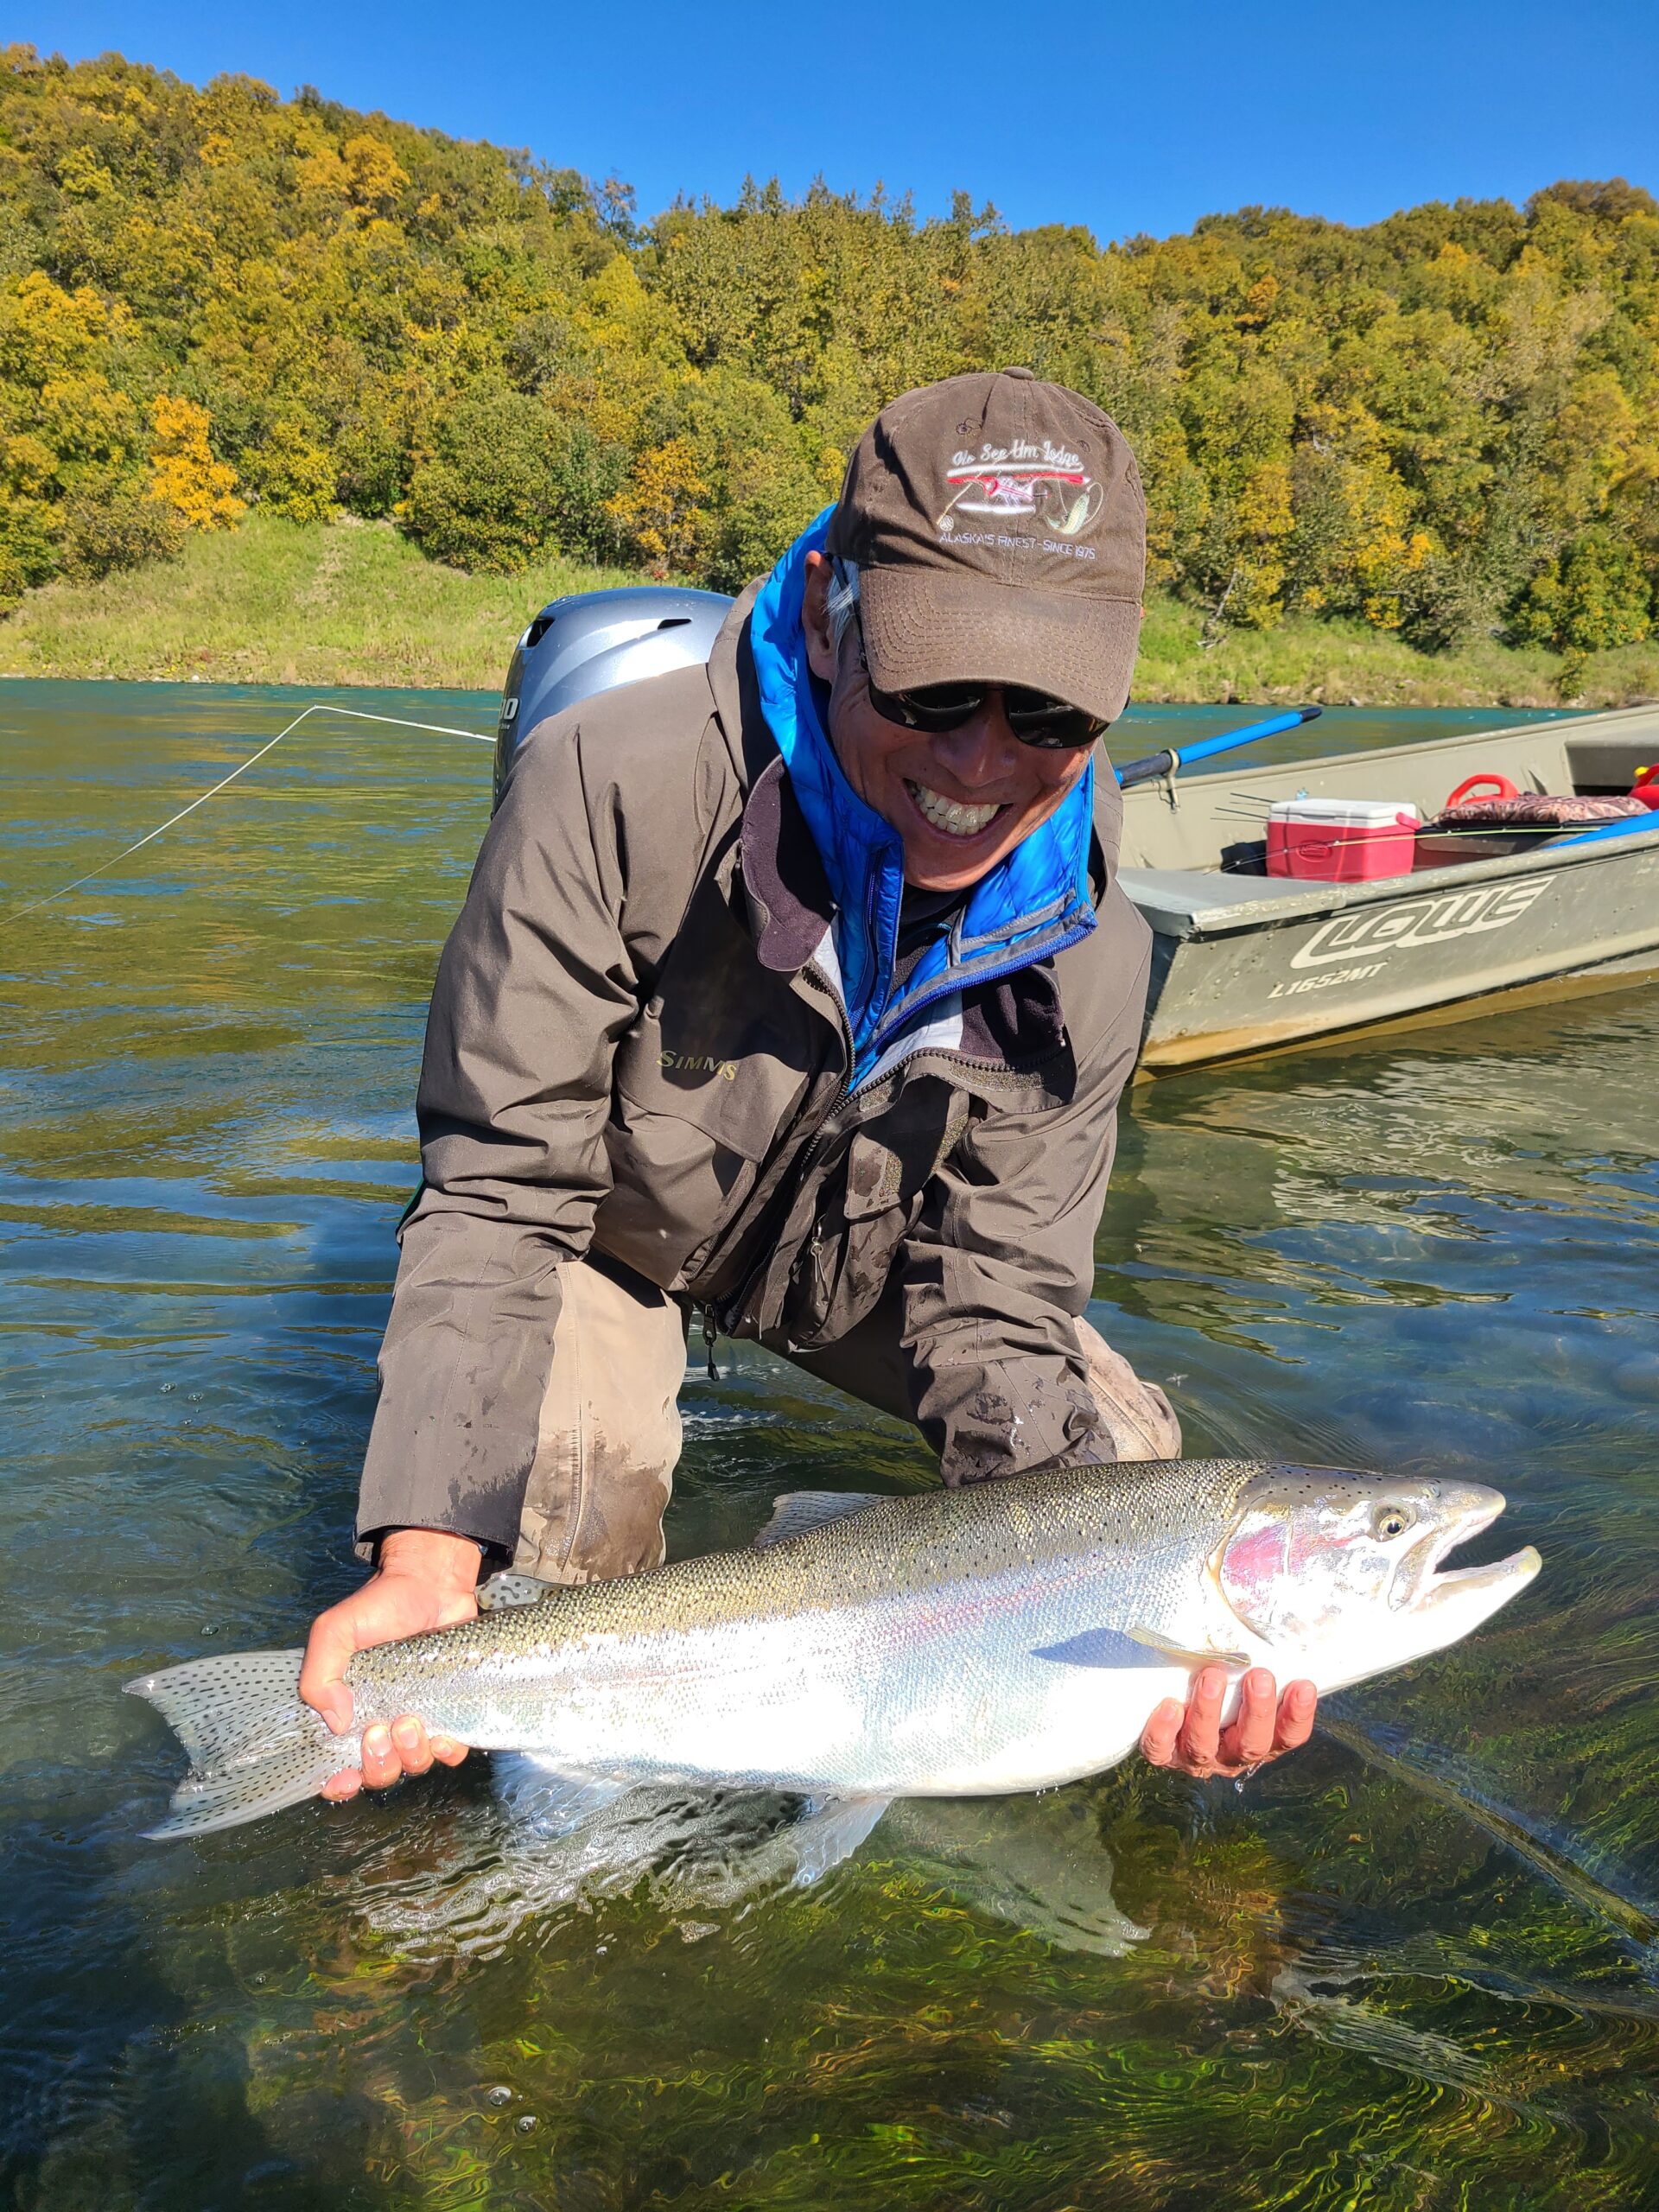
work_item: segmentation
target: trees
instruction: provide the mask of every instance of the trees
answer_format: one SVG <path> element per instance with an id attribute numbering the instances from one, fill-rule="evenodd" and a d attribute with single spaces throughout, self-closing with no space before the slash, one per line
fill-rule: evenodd
<path id="1" fill-rule="evenodd" d="M 1659 201 L 1624 180 L 1551 184 L 1528 202 L 1429 203 L 1360 230 L 1259 207 L 1205 219 L 1186 236 L 1103 246 L 1076 226 L 1015 232 L 962 195 L 946 217 L 921 220 L 907 203 L 749 184 L 732 207 L 678 206 L 640 226 L 629 193 L 507 153 L 230 76 L 200 89 L 114 55 L 74 66 L 15 46 L 0 60 L 0 605 L 60 569 L 142 557 L 254 500 L 299 519 L 394 514 L 435 558 L 508 569 L 545 546 L 736 588 L 835 493 L 851 442 L 888 397 L 950 372 L 1021 362 L 1090 394 L 1116 415 L 1137 449 L 1147 491 L 1152 575 L 1204 607 L 1211 624 L 1271 625 L 1289 608 L 1358 619 L 1431 648 L 1484 628 L 1583 655 L 1651 621 L 1659 565 Z"/>

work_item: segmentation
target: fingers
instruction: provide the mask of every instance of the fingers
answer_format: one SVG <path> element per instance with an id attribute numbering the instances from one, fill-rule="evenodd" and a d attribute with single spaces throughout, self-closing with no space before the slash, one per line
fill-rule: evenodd
<path id="1" fill-rule="evenodd" d="M 1143 1755 L 1151 1764 L 1167 1767 L 1173 1764 L 1185 1709 L 1179 1700 L 1170 1698 L 1155 1707 L 1143 1731 L 1141 1745 Z"/>
<path id="2" fill-rule="evenodd" d="M 1281 1751 L 1300 1748 L 1308 1741 L 1313 1727 L 1317 1707 L 1317 1692 L 1314 1683 L 1301 1680 L 1288 1685 L 1280 1707 L 1275 1733 L 1274 1755 Z"/>
<path id="3" fill-rule="evenodd" d="M 1221 1713 L 1230 1681 L 1224 1669 L 1211 1667 L 1202 1669 L 1192 1685 L 1180 1734 L 1176 1764 L 1190 1774 L 1203 1776 L 1217 1772 L 1221 1732 Z"/>
<path id="4" fill-rule="evenodd" d="M 343 1675 L 358 1647 L 347 1604 L 331 1608 L 315 1621 L 308 1637 L 298 1686 L 300 1699 L 321 1714 L 335 1734 L 349 1732 L 353 1716 L 353 1694 Z"/>
<path id="5" fill-rule="evenodd" d="M 423 1724 L 416 1716 L 405 1714 L 390 1725 L 378 1723 L 364 1732 L 362 1769 L 345 1770 L 330 1779 L 320 1794 L 333 1802 L 346 1802 L 364 1789 L 384 1789 L 406 1777 L 424 1776 L 436 1762 L 453 1768 L 467 1756 L 467 1747 L 446 1736 L 429 1736 Z"/>
<path id="6" fill-rule="evenodd" d="M 1238 1711 L 1218 1747 L 1221 1770 L 1236 1773 L 1252 1768 L 1273 1756 L 1277 1715 L 1277 1693 L 1274 1676 L 1264 1669 L 1251 1669 L 1243 1679 Z"/>
<path id="7" fill-rule="evenodd" d="M 1241 1777 L 1286 1751 L 1302 1747 L 1312 1734 L 1317 1704 L 1316 1686 L 1304 1680 L 1291 1683 L 1280 1700 L 1274 1676 L 1265 1669 L 1251 1669 L 1242 1679 L 1237 1711 L 1224 1731 L 1220 1721 L 1230 1681 L 1224 1668 L 1204 1668 L 1194 1680 L 1185 1707 L 1172 1699 L 1156 1707 L 1143 1730 L 1141 1749 L 1148 1762 L 1202 1778 Z"/>

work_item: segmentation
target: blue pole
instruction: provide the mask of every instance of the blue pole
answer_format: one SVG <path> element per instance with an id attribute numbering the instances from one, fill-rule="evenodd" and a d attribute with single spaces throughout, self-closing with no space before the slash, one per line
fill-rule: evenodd
<path id="1" fill-rule="evenodd" d="M 1241 729 L 1224 731 L 1179 748 L 1171 747 L 1128 763 L 1115 771 L 1119 785 L 1125 788 L 1177 772 L 1183 766 L 1297 728 L 1318 717 L 1324 711 L 1317 704 L 1285 711 Z"/>
<path id="2" fill-rule="evenodd" d="M 1543 849 L 1551 853 L 1649 830 L 1659 830 L 1659 810 L 1647 810 L 1643 815 L 1621 818 L 1599 824 L 1589 830 L 1570 836 L 1554 839 Z"/>

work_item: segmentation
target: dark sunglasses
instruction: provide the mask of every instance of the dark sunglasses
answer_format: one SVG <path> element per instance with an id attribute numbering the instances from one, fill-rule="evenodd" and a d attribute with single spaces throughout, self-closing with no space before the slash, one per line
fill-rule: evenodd
<path id="1" fill-rule="evenodd" d="M 961 728 L 976 716 L 994 691 L 1001 696 L 1004 715 L 1013 733 L 1022 742 L 1037 749 L 1082 749 L 1093 744 L 1109 724 L 1065 702 L 1021 687 L 967 682 L 926 686 L 899 692 L 881 691 L 871 677 L 865 647 L 861 610 L 855 608 L 860 659 L 872 705 L 883 719 L 924 734 L 944 734 Z"/>

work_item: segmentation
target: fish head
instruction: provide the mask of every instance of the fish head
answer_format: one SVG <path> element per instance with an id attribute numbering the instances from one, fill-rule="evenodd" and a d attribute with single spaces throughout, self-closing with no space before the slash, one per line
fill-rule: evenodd
<path id="1" fill-rule="evenodd" d="M 1230 1611 L 1260 1643 L 1330 1687 L 1362 1679 L 1447 1645 L 1473 1630 L 1532 1580 L 1542 1562 L 1530 1545 L 1496 1563 L 1453 1569 L 1442 1564 L 1455 1548 L 1487 1529 L 1504 1509 L 1505 1498 L 1495 1489 L 1470 1482 L 1283 1465 L 1264 1469 L 1242 1493 L 1232 1527 L 1211 1562 L 1214 1580 Z"/>

